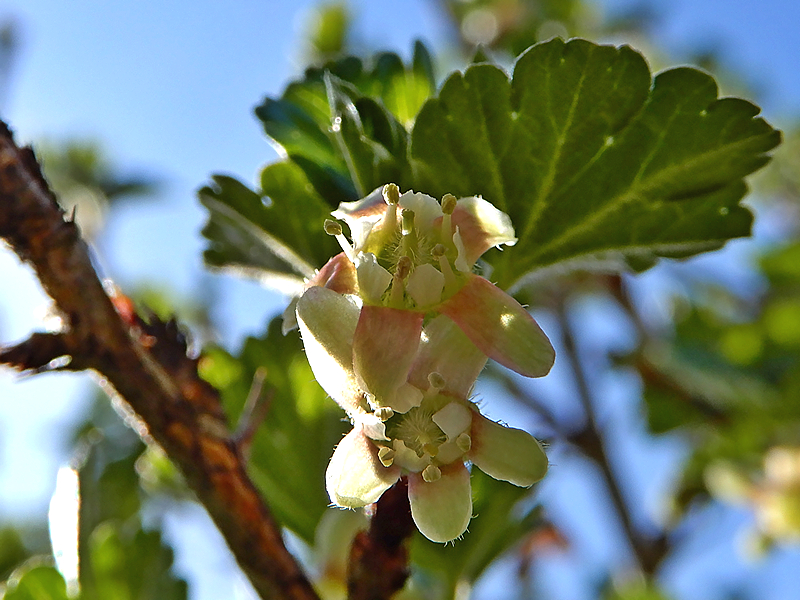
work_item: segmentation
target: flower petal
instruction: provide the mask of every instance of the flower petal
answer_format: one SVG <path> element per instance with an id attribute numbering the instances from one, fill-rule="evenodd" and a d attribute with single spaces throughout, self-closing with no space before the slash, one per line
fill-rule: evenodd
<path id="1" fill-rule="evenodd" d="M 503 426 L 486 418 L 475 411 L 473 415 L 471 434 L 471 448 L 468 454 L 470 460 L 485 473 L 498 480 L 506 481 L 521 487 L 529 487 L 544 477 L 548 468 L 548 459 L 539 442 L 528 433 L 522 430 Z"/>
<path id="2" fill-rule="evenodd" d="M 353 353 L 353 339 L 359 318 L 359 309 L 350 298 L 323 287 L 312 287 L 307 290 L 297 303 L 297 318 L 307 358 L 316 379 L 326 392 L 345 410 L 349 413 L 360 410 L 364 392 L 359 388 L 353 369 L 352 359 Z"/>
<path id="3" fill-rule="evenodd" d="M 389 286 L 392 280 L 392 274 L 382 266 L 378 264 L 376 256 L 372 253 L 359 253 L 357 259 L 358 265 L 356 268 L 358 283 L 361 297 L 366 302 L 375 304 L 379 304 L 383 294 Z"/>
<path id="4" fill-rule="evenodd" d="M 376 502 L 384 492 L 396 482 L 400 475 L 400 468 L 395 466 L 385 467 L 379 461 L 376 448 L 360 429 L 356 428 L 346 435 L 335 449 L 326 473 L 326 486 L 331 501 L 338 506 L 349 508 L 357 508 Z"/>
<path id="5" fill-rule="evenodd" d="M 306 289 L 315 286 L 322 286 L 342 294 L 354 294 L 358 291 L 357 287 L 356 272 L 355 267 L 348 257 L 342 252 L 331 258 L 306 284 Z"/>
<path id="6" fill-rule="evenodd" d="M 366 197 L 357 201 L 340 203 L 339 208 L 331 213 L 335 218 L 344 220 L 350 229 L 351 238 L 357 250 L 362 249 L 370 232 L 376 224 L 380 222 L 388 206 L 383 198 L 383 185 L 374 190 Z"/>
<path id="7" fill-rule="evenodd" d="M 445 434 L 448 440 L 453 440 L 469 429 L 472 419 L 473 412 L 461 402 L 452 401 L 446 405 L 432 416 L 433 421 Z"/>
<path id="8" fill-rule="evenodd" d="M 423 334 L 417 357 L 412 367 L 409 377 L 410 383 L 423 390 L 429 388 L 428 377 L 431 372 L 438 372 L 446 382 L 443 391 L 457 397 L 464 398 L 468 396 L 487 359 L 486 354 L 479 349 L 474 344 L 449 317 L 440 314 L 424 327 Z"/>
<path id="9" fill-rule="evenodd" d="M 416 267 L 409 277 L 406 286 L 406 290 L 418 307 L 422 308 L 437 304 L 441 301 L 445 282 L 445 276 L 431 264 L 423 264 Z"/>
<path id="10" fill-rule="evenodd" d="M 472 516 L 472 507 L 470 475 L 463 463 L 458 462 L 441 467 L 441 478 L 427 483 L 420 473 L 412 473 L 408 475 L 409 498 L 411 507 L 412 516 L 420 532 L 431 541 L 443 543 L 456 539 L 465 532 Z"/>
<path id="11" fill-rule="evenodd" d="M 452 223 L 454 230 L 458 228 L 466 253 L 464 258 L 470 266 L 485 252 L 490 248 L 501 244 L 514 245 L 517 241 L 510 217 L 482 198 L 473 196 L 459 199 L 452 215 Z"/>
<path id="12" fill-rule="evenodd" d="M 442 217 L 441 205 L 431 196 L 421 193 L 411 191 L 407 191 L 401 195 L 398 204 L 401 209 L 408 209 L 413 211 L 415 216 L 414 224 L 416 229 L 423 235 L 429 234 L 433 227 L 436 220 Z"/>
<path id="13" fill-rule="evenodd" d="M 485 279 L 476 275 L 469 275 L 467 282 L 461 289 L 439 307 L 439 311 L 452 319 L 470 340 L 488 356 L 503 365 L 526 377 L 538 377 L 546 375 L 554 363 L 555 353 L 550 341 L 530 314 L 513 298 Z"/>
<path id="14" fill-rule="evenodd" d="M 400 388 L 405 384 L 419 345 L 423 318 L 423 314 L 411 311 L 380 306 L 365 305 L 362 309 L 358 321 L 353 342 L 353 363 L 357 381 L 362 389 L 374 395 L 377 405 L 390 407 L 399 412 L 403 412 L 402 407 L 394 407 L 391 403 Z"/>

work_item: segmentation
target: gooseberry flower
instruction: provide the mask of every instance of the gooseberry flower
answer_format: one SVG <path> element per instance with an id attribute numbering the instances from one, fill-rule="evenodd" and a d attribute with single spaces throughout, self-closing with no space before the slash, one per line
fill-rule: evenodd
<path id="1" fill-rule="evenodd" d="M 411 192 L 400 195 L 397 185 L 389 184 L 357 202 L 342 204 L 332 215 L 347 222 L 353 243 L 345 238 L 340 223 L 326 220 L 326 231 L 337 238 L 344 251 L 330 260 L 310 282 L 296 305 L 296 315 L 309 361 L 318 383 L 348 413 L 354 428 L 337 446 L 327 470 L 327 489 L 333 504 L 354 509 L 375 502 L 400 476 L 407 475 L 412 515 L 420 531 L 433 541 L 448 542 L 463 534 L 472 515 L 470 476 L 464 462 L 470 462 L 494 478 L 529 487 L 544 476 L 548 461 L 539 443 L 525 431 L 505 427 L 484 418 L 468 396 L 488 357 L 523 375 L 531 377 L 546 375 L 555 357 L 549 341 L 528 312 L 505 292 L 471 271 L 476 260 L 490 247 L 517 242 L 509 218 L 482 198 L 444 196 L 441 204 L 427 195 Z"/>

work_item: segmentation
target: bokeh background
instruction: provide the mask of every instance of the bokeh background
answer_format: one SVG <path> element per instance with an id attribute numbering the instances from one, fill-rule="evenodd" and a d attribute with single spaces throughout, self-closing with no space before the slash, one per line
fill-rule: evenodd
<path id="1" fill-rule="evenodd" d="M 252 182 L 258 169 L 279 156 L 267 142 L 251 111 L 266 96 L 276 96 L 320 51 L 313 46 L 316 1 L 280 2 L 271 0 L 102 2 L 87 0 L 6 0 L 0 7 L 0 113 L 22 142 L 34 144 L 62 197 L 78 206 L 78 218 L 93 242 L 102 274 L 158 311 L 175 312 L 190 327 L 196 344 L 214 341 L 234 351 L 246 335 L 260 333 L 269 317 L 283 309 L 287 299 L 252 282 L 207 272 L 202 263 L 204 213 L 195 192 L 215 172 Z M 599 0 L 579 3 L 578 32 L 600 42 L 629 43 L 644 52 L 654 69 L 686 62 L 708 68 L 718 76 L 724 91 L 754 99 L 772 123 L 791 132 L 800 113 L 800 5 L 791 0 Z M 25 379 L 0 369 L 0 526 L 19 532 L 26 552 L 45 547 L 48 509 L 60 469 L 83 451 L 77 441 L 87 419 L 120 441 L 107 450 L 112 458 L 137 444 L 95 402 L 94 384 L 88 376 L 59 374 Z M 554 537 L 540 557 L 532 588 L 507 587 L 504 582 L 517 576 L 519 561 L 502 561 L 477 585 L 476 598 L 509 598 L 535 591 L 543 598 L 590 599 L 610 573 L 625 572 L 627 545 L 590 465 L 554 447 L 552 473 L 538 491 L 555 526 Z M 800 587 L 800 549 L 791 543 L 780 543 L 757 558 L 745 539 L 757 525 L 752 506 L 717 501 L 691 512 L 677 534 L 684 541 L 659 572 L 665 592 L 679 599 L 790 598 Z M 669 328 L 675 317 L 673 297 L 691 296 L 687 280 L 709 282 L 747 300 L 763 293 L 767 283 L 752 258 L 794 235 L 793 209 L 768 201 L 791 181 L 792 147 L 786 144 L 781 164 L 788 174 L 762 176 L 755 240 L 731 242 L 724 251 L 677 265 L 665 265 L 629 282 L 641 315 L 653 327 Z M 603 397 L 601 416 L 612 423 L 617 437 L 609 449 L 625 475 L 623 486 L 636 524 L 645 530 L 668 517 L 669 498 L 691 446 L 684 433 L 645 435 L 638 405 L 642 385 L 632 373 L 597 369 L 595 382 Z M 392 50 L 408 58 L 414 39 L 422 39 L 440 60 L 439 76 L 460 64 L 463 39 L 488 41 L 485 22 L 455 32 L 444 1 L 351 1 L 346 6 L 350 25 L 348 45 L 354 51 Z M 202 510 L 189 501 L 174 498 L 142 504 L 144 526 L 160 529 L 175 553 L 175 571 L 189 582 L 191 599 L 250 598 L 252 594 Z M 0 247 L 0 341 L 18 341 L 53 318 L 35 278 L 9 251 Z M 610 302 L 591 296 L 575 305 L 573 317 L 582 323 L 587 362 L 633 347 L 636 330 Z M 563 400 L 554 413 L 570 419 L 568 375 L 558 370 L 540 385 L 543 393 Z M 539 34 L 574 32 L 573 27 L 551 20 L 541 24 Z M 500 402 L 492 416 L 514 422 L 517 406 Z M 502 395 L 494 384 L 485 384 L 482 395 Z"/>

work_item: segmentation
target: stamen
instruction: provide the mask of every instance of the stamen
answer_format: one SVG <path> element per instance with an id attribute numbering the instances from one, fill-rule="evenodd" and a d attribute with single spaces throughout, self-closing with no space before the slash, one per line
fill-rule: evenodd
<path id="1" fill-rule="evenodd" d="M 425 482 L 433 482 L 439 480 L 441 477 L 441 470 L 434 465 L 428 465 L 422 472 L 422 476 Z"/>
<path id="2" fill-rule="evenodd" d="M 432 250 L 432 256 L 438 260 L 440 270 L 445 277 L 444 294 L 449 295 L 454 292 L 458 285 L 457 277 L 453 271 L 449 261 L 445 254 L 446 250 L 444 244 L 437 244 Z"/>
<path id="3" fill-rule="evenodd" d="M 384 185 L 382 192 L 383 197 L 388 206 L 386 211 L 383 216 L 380 229 L 382 240 L 389 240 L 395 233 L 397 225 L 397 210 L 400 194 L 398 186 L 393 183 Z"/>
<path id="4" fill-rule="evenodd" d="M 412 266 L 412 260 L 407 256 L 402 256 L 398 261 L 396 269 L 393 277 L 392 286 L 390 294 L 390 307 L 400 308 L 404 306 L 404 282 L 410 273 Z"/>
<path id="5" fill-rule="evenodd" d="M 343 234 L 343 230 L 341 224 L 333 220 L 326 219 L 324 223 L 324 229 L 327 234 L 335 237 L 340 245 L 345 254 L 351 262 L 354 261 L 355 256 L 355 252 L 352 246 Z"/>
<path id="6" fill-rule="evenodd" d="M 402 222 L 402 235 L 406 236 L 410 235 L 413 230 L 415 214 L 413 210 L 407 209 L 403 209 L 401 214 Z"/>
<path id="7" fill-rule="evenodd" d="M 451 216 L 457 204 L 457 200 L 453 194 L 445 194 L 442 199 L 441 206 L 443 214 L 441 225 L 441 242 L 447 247 L 452 246 L 452 220 Z"/>

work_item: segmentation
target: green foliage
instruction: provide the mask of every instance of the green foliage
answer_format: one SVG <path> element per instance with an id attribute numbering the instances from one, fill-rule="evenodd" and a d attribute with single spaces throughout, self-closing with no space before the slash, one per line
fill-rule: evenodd
<path id="1" fill-rule="evenodd" d="M 458 196 L 481 194 L 511 216 L 520 240 L 513 252 L 489 258 L 496 268 L 492 276 L 502 288 L 510 286 L 532 271 L 572 263 L 623 267 L 622 261 L 637 270 L 653 265 L 657 256 L 683 257 L 719 247 L 725 240 L 749 234 L 751 214 L 739 204 L 746 190 L 741 178 L 767 163 L 767 152 L 779 142 L 781 135 L 756 116 L 758 108 L 740 99 L 717 99 L 716 85 L 709 75 L 687 68 L 665 71 L 652 82 L 644 59 L 628 47 L 603 47 L 581 40 L 554 40 L 533 47 L 518 59 L 511 82 L 500 69 L 481 63 L 448 78 L 437 99 L 429 101 L 419 114 L 412 137 L 412 151 L 419 187 L 437 196 L 450 191 Z"/>
<path id="2" fill-rule="evenodd" d="M 781 135 L 757 116 L 759 108 L 741 99 L 719 98 L 713 77 L 684 67 L 660 73 L 653 81 L 643 57 L 627 47 L 599 46 L 584 40 L 554 40 L 532 47 L 517 60 L 512 80 L 498 67 L 481 62 L 449 77 L 436 97 L 424 99 L 433 92 L 429 54 L 418 44 L 411 67 L 404 67 L 396 55 L 380 54 L 370 70 L 352 56 L 307 72 L 303 80 L 290 84 L 280 100 L 266 100 L 256 111 L 268 135 L 285 150 L 289 162 L 267 167 L 261 178 L 262 192 L 272 200 L 269 208 L 243 185 L 218 178 L 211 218 L 204 233 L 214 242 L 206 257 L 213 266 L 246 265 L 269 272 L 300 272 L 275 263 L 277 252 L 270 240 L 277 239 L 311 266 L 321 267 L 326 239 L 318 222 L 326 211 L 345 200 L 352 200 L 389 181 L 433 195 L 482 195 L 511 216 L 520 240 L 512 252 L 487 254 L 495 282 L 506 288 L 543 269 L 585 268 L 646 269 L 660 257 L 684 257 L 719 247 L 729 239 L 749 234 L 752 215 L 739 204 L 746 191 L 742 178 L 764 165 Z M 287 237 L 263 215 L 282 206 L 281 216 L 292 214 Z M 277 179 L 292 169 L 292 187 L 276 184 Z M 209 205 L 209 190 L 205 187 L 200 196 Z M 305 230 L 295 221 L 305 219 Z"/>
<path id="3" fill-rule="evenodd" d="M 66 584 L 62 576 L 54 567 L 43 565 L 33 565 L 23 568 L 21 573 L 15 574 L 15 581 L 10 585 L 3 596 L 3 600 L 69 600 L 70 596 L 67 593 Z"/>
<path id="4" fill-rule="evenodd" d="M 695 443 L 692 454 L 686 465 L 678 502 L 683 505 L 699 494 L 706 494 L 708 468 L 722 462 L 747 473 L 759 470 L 765 453 L 774 446 L 800 446 L 800 342 L 797 333 L 800 328 L 800 270 L 797 266 L 800 244 L 794 243 L 771 251 L 760 260 L 769 284 L 762 297 L 747 303 L 726 290 L 701 286 L 694 302 L 677 323 L 677 335 L 670 344 L 643 350 L 650 372 L 659 374 L 645 378 L 644 397 L 650 429 L 656 433 L 677 430 L 690 432 Z"/>
<path id="5" fill-rule="evenodd" d="M 379 55 L 370 69 L 354 57 L 345 58 L 317 69 L 309 69 L 302 80 L 290 84 L 280 99 L 266 99 L 255 111 L 266 132 L 285 153 L 288 159 L 266 166 L 261 173 L 258 193 L 230 177 L 214 176 L 212 185 L 202 188 L 199 193 L 201 201 L 209 210 L 209 220 L 202 233 L 211 242 L 204 254 L 207 264 L 220 268 L 231 268 L 294 294 L 303 277 L 308 277 L 338 251 L 335 241 L 324 233 L 322 223 L 341 201 L 354 200 L 389 180 L 411 186 L 410 171 L 407 161 L 408 133 L 404 125 L 412 121 L 420 107 L 434 90 L 432 61 L 424 46 L 417 43 L 411 65 L 405 66 L 397 55 L 389 53 Z"/>
<path id="6" fill-rule="evenodd" d="M 120 522 L 106 521 L 97 527 L 92 533 L 89 543 L 94 584 L 92 597 L 99 599 L 135 600 L 146 598 L 183 600 L 187 598 L 187 583 L 175 578 L 170 571 L 173 559 L 172 550 L 163 545 L 160 533 L 156 531 L 144 531 L 139 528 L 131 528 Z"/>
<path id="7" fill-rule="evenodd" d="M 202 375 L 221 390 L 224 404 L 234 423 L 240 414 L 257 370 L 265 369 L 264 393 L 268 403 L 266 416 L 253 440 L 249 464 L 250 474 L 261 490 L 276 518 L 307 542 L 312 543 L 317 524 L 329 503 L 324 483 L 324 474 L 334 447 L 348 428 L 340 408 L 326 396 L 314 379 L 296 332 L 283 337 L 281 331 L 281 319 L 274 319 L 263 337 L 247 339 L 238 355 L 234 357 L 221 349 L 212 349 L 204 356 L 201 366 Z"/>

